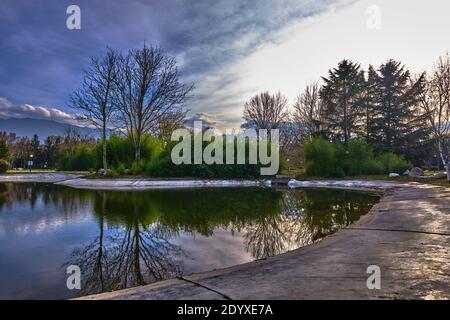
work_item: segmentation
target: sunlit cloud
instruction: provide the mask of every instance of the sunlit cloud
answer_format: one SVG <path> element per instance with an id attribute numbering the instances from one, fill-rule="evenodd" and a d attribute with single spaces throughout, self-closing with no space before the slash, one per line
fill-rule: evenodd
<path id="1" fill-rule="evenodd" d="M 74 117 L 74 116 L 61 110 L 56 108 L 52 108 L 41 106 L 35 106 L 28 104 L 14 104 L 7 99 L 0 96 L 0 118 L 6 119 L 13 118 L 24 118 L 39 119 L 52 120 L 63 123 L 72 124 L 77 124 L 77 122 Z"/>

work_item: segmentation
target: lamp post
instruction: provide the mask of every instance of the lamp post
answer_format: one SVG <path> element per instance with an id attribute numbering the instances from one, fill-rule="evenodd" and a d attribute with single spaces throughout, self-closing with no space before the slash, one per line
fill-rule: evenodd
<path id="1" fill-rule="evenodd" d="M 31 153 L 30 158 L 28 162 L 28 165 L 30 173 L 31 173 L 33 163 L 33 159 L 34 155 L 32 154 Z"/>

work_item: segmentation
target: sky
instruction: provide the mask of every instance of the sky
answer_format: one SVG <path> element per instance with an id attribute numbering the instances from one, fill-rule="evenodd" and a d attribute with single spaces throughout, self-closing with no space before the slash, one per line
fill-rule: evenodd
<path id="1" fill-rule="evenodd" d="M 189 110 L 189 121 L 202 120 L 220 129 L 240 127 L 244 102 L 260 91 L 282 92 L 291 104 L 308 83 L 319 80 L 343 58 L 352 59 L 366 69 L 370 64 L 378 66 L 390 58 L 400 60 L 413 72 L 430 71 L 440 55 L 450 50 L 450 18 L 450 0 L 246 0 L 70 0 L 0 0 L 0 118 L 24 118 L 51 119 L 66 123 L 73 123 L 72 115 L 75 111 L 68 107 L 69 93 L 78 87 L 89 57 L 101 55 L 109 47 L 122 51 L 142 47 L 143 43 L 161 46 L 167 54 L 177 58 L 182 80 L 196 85 L 186 106 Z M 67 6 L 77 4 L 81 10 L 81 30 L 69 30 L 66 26 Z"/>

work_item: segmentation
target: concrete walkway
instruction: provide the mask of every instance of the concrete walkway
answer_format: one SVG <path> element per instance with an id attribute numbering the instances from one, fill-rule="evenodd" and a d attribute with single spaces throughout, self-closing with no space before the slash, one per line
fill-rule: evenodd
<path id="1" fill-rule="evenodd" d="M 221 270 L 188 276 L 130 289 L 85 297 L 81 299 L 417 299 L 450 299 L 450 189 L 416 184 L 408 184 L 388 190 L 380 202 L 366 215 L 355 224 L 336 233 L 313 245 L 271 258 Z M 381 270 L 381 290 L 368 290 L 366 284 L 368 276 L 366 272 L 369 265 L 378 265 Z"/>

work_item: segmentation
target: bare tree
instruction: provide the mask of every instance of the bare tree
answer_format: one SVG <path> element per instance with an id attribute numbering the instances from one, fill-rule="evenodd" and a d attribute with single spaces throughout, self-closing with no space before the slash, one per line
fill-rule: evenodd
<path id="1" fill-rule="evenodd" d="M 91 58 L 89 68 L 84 72 L 84 76 L 81 87 L 72 93 L 70 97 L 71 106 L 82 113 L 79 119 L 92 125 L 101 130 L 102 138 L 103 167 L 106 171 L 107 169 L 106 131 L 112 115 L 115 110 L 113 100 L 114 87 L 118 73 L 118 54 L 110 48 L 105 55 L 99 58 L 95 57 Z"/>
<path id="2" fill-rule="evenodd" d="M 315 136 L 321 132 L 322 116 L 322 105 L 319 94 L 320 88 L 318 82 L 314 82 L 306 86 L 305 90 L 298 96 L 294 104 L 292 119 L 298 129 L 299 137 L 303 139 Z"/>
<path id="3" fill-rule="evenodd" d="M 258 129 L 278 129 L 281 125 L 287 121 L 289 117 L 289 113 L 287 109 L 287 99 L 279 92 L 273 96 L 268 92 L 263 92 L 251 98 L 244 106 L 244 112 L 243 117 L 247 124 Z"/>
<path id="4" fill-rule="evenodd" d="M 155 130 L 159 121 L 169 114 L 182 107 L 187 99 L 189 92 L 193 89 L 193 85 L 187 85 L 180 82 L 178 69 L 174 58 L 166 56 L 161 48 L 145 45 L 142 49 L 134 50 L 130 50 L 127 56 L 121 58 L 120 63 L 119 77 L 117 83 L 117 103 L 121 112 L 122 118 L 128 134 L 135 148 L 135 162 L 140 161 L 141 144 L 143 139 L 145 139 L 145 134 Z"/>
<path id="5" fill-rule="evenodd" d="M 165 146 L 169 142 L 173 131 L 182 127 L 183 129 L 186 118 L 187 110 L 178 109 L 172 112 L 168 112 L 168 113 L 161 117 L 156 126 L 154 133 L 158 138 L 162 140 Z"/>
<path id="6" fill-rule="evenodd" d="M 14 143 L 12 146 L 12 154 L 13 162 L 20 163 L 21 168 L 25 168 L 26 161 L 27 161 L 32 153 L 32 147 L 31 140 L 27 137 L 19 137 Z"/>
<path id="7" fill-rule="evenodd" d="M 450 182 L 450 57 L 448 53 L 444 57 L 440 57 L 433 73 L 427 83 L 426 89 L 421 98 L 421 105 L 428 116 L 428 119 L 433 131 L 434 137 L 436 140 L 441 160 L 447 172 L 447 177 Z"/>

